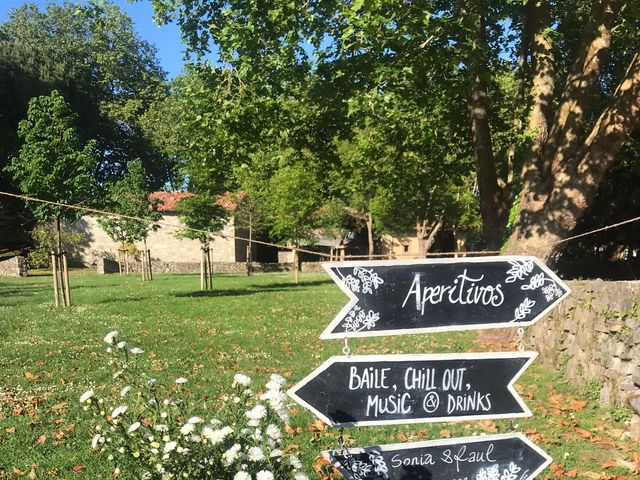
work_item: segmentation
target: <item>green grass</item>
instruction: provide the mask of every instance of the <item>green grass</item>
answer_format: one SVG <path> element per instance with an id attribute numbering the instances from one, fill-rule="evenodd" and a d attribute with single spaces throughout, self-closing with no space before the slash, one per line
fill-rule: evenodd
<path id="1" fill-rule="evenodd" d="M 214 277 L 214 292 L 200 293 L 196 275 L 157 275 L 153 282 L 142 283 L 139 277 L 98 276 L 86 271 L 74 271 L 71 278 L 73 307 L 59 310 L 52 306 L 51 277 L 43 275 L 19 279 L 0 278 L 0 479 L 19 478 L 33 470 L 37 478 L 109 479 L 112 466 L 105 456 L 91 452 L 89 424 L 77 400 L 82 392 L 93 387 L 103 395 L 110 393 L 112 370 L 102 340 L 106 332 L 116 329 L 130 342 L 146 350 L 147 368 L 161 382 L 169 384 L 178 376 L 190 377 L 189 389 L 200 406 L 224 393 L 235 373 L 244 372 L 261 382 L 272 373 L 284 374 L 293 384 L 331 355 L 341 354 L 342 342 L 318 340 L 319 335 L 347 299 L 324 274 L 303 274 L 299 285 L 295 285 L 290 274 Z M 533 366 L 519 382 L 535 417 L 523 420 L 347 429 L 348 439 L 357 446 L 497 431 L 506 432 L 514 428 L 526 432 L 567 471 L 611 473 L 635 478 L 629 470 L 616 467 L 603 471 L 602 463 L 611 459 L 630 459 L 640 448 L 619 439 L 621 425 L 612 418 L 612 412 L 597 407 L 597 399 L 566 384 L 561 374 Z M 473 333 L 418 335 L 350 340 L 352 353 L 417 353 L 480 350 Z M 306 470 L 310 473 L 318 451 L 337 447 L 337 431 L 329 428 L 319 433 L 311 427 L 314 417 L 302 411 L 293 416 L 293 425 L 303 431 L 291 441 L 299 445 Z M 586 407 L 572 412 L 571 398 L 588 400 Z M 552 478 L 549 470 L 541 478 Z"/>

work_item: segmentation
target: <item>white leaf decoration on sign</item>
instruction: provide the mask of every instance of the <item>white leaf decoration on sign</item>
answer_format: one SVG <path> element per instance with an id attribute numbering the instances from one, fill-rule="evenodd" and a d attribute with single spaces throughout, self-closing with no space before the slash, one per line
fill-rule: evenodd
<path id="1" fill-rule="evenodd" d="M 521 320 L 524 320 L 529 313 L 530 315 L 532 307 L 537 303 L 535 301 L 530 299 L 528 297 L 514 310 L 514 319 L 512 319 L 510 323 Z"/>
<path id="2" fill-rule="evenodd" d="M 533 271 L 534 267 L 534 262 L 531 260 L 510 260 L 509 263 L 511 267 L 507 272 L 507 277 L 505 281 L 507 283 L 512 283 L 518 280 L 523 280 Z"/>

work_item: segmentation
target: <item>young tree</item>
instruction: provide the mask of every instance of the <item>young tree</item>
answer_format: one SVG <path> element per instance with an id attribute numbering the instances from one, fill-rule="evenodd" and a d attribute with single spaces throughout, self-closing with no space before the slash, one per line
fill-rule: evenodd
<path id="1" fill-rule="evenodd" d="M 141 256 L 141 269 L 143 280 L 152 280 L 150 252 L 147 248 L 146 239 L 148 237 L 149 231 L 156 228 L 153 222 L 159 219 L 160 215 L 157 211 L 157 202 L 150 200 L 150 184 L 142 163 L 138 160 L 134 160 L 128 163 L 128 170 L 123 179 L 112 184 L 108 189 L 107 208 L 114 213 L 130 217 L 142 218 L 139 220 L 115 216 L 101 216 L 97 221 L 114 242 L 119 242 L 124 252 L 126 245 L 139 241 L 144 241 L 144 247 Z M 126 268 L 128 274 L 128 255 L 127 253 Z"/>
<path id="2" fill-rule="evenodd" d="M 221 205 L 216 197 L 204 194 L 197 194 L 192 196 L 185 198 L 178 204 L 178 211 L 181 220 L 187 228 L 178 232 L 179 237 L 193 239 L 200 241 L 202 250 L 201 263 L 201 290 L 208 290 L 212 289 L 212 268 L 210 256 L 210 246 L 212 239 L 210 232 L 218 232 L 224 227 L 229 217 L 229 211 Z"/>
<path id="3" fill-rule="evenodd" d="M 93 174 L 98 165 L 94 140 L 83 144 L 75 131 L 74 124 L 78 119 L 61 95 L 55 90 L 48 96 L 35 97 L 30 101 L 26 119 L 20 122 L 18 132 L 23 144 L 17 156 L 12 158 L 6 170 L 13 176 L 14 180 L 24 194 L 59 204 L 30 203 L 29 207 L 38 221 L 43 222 L 54 221 L 57 234 L 57 245 L 56 258 L 64 267 L 58 271 L 66 270 L 66 258 L 63 253 L 60 229 L 60 218 L 73 220 L 82 216 L 79 210 L 67 208 L 63 205 L 74 205 L 85 204 L 93 199 L 96 188 Z M 60 291 L 63 305 L 70 305 L 68 276 L 60 273 Z M 56 262 L 54 262 L 54 277 L 57 277 Z M 56 305 L 60 301 L 56 298 Z"/>

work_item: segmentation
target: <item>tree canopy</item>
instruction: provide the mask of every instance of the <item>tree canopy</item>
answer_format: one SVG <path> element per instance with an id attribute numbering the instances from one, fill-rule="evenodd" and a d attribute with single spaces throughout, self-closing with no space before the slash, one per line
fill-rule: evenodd
<path id="1" fill-rule="evenodd" d="M 324 198 L 341 197 L 351 208 L 377 210 L 376 227 L 382 232 L 387 217 L 395 227 L 432 219 L 444 211 L 449 223 L 478 225 L 468 213 L 479 211 L 486 246 L 495 249 L 505 245 L 509 251 L 536 253 L 547 260 L 562 251 L 561 242 L 591 206 L 605 173 L 620 155 L 623 143 L 634 142 L 639 120 L 640 65 L 638 29 L 640 12 L 635 2 L 615 0 L 556 2 L 533 0 L 522 3 L 477 0 L 453 1 L 427 1 L 409 5 L 386 0 L 335 2 L 320 1 L 259 3 L 211 0 L 152 0 L 159 19 L 178 21 L 190 50 L 202 56 L 215 49 L 221 64 L 213 68 L 203 62 L 195 69 L 233 80 L 231 89 L 210 88 L 225 100 L 209 103 L 208 111 L 227 128 L 241 117 L 225 95 L 244 92 L 242 107 L 258 111 L 240 154 L 247 158 L 247 151 L 280 148 L 306 149 L 325 166 Z M 330 181 L 349 171 L 347 182 Z M 477 186 L 478 198 L 467 195 Z"/>

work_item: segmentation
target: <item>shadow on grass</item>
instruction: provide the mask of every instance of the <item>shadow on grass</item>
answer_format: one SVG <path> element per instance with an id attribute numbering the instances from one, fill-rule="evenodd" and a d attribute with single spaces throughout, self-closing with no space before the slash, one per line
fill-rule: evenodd
<path id="1" fill-rule="evenodd" d="M 326 280 L 304 281 L 299 283 L 291 282 L 280 282 L 264 285 L 249 285 L 245 288 L 241 289 L 216 289 L 214 279 L 214 289 L 209 291 L 197 291 L 173 294 L 178 298 L 203 297 L 245 296 L 259 294 L 267 292 L 285 292 L 294 289 L 305 290 L 310 287 L 334 283 L 328 279 Z"/>
<path id="2" fill-rule="evenodd" d="M 41 293 L 49 289 L 53 292 L 53 287 L 46 286 L 41 284 L 34 284 L 18 285 L 14 284 L 6 285 L 0 284 L 0 298 L 3 298 L 19 296 L 33 296 Z"/>

